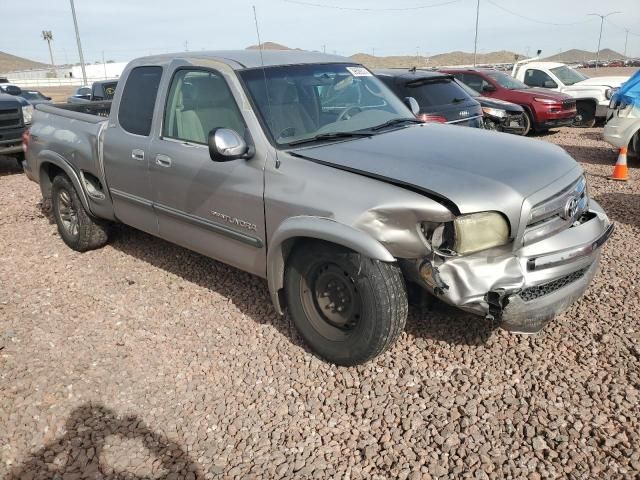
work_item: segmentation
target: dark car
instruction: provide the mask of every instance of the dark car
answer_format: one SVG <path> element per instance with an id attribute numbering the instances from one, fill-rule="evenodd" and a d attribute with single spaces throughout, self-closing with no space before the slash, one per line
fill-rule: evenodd
<path id="1" fill-rule="evenodd" d="M 94 82 L 90 88 L 85 86 L 78 88 L 75 94 L 67 99 L 67 103 L 80 103 L 95 102 L 108 101 L 112 100 L 114 95 L 117 84 L 117 80 L 106 80 Z"/>
<path id="2" fill-rule="evenodd" d="M 22 90 L 19 96 L 27 100 L 30 104 L 35 105 L 43 103 L 51 103 L 52 98 L 47 96 L 36 90 L 28 90 L 22 89 Z"/>
<path id="3" fill-rule="evenodd" d="M 530 120 L 532 129 L 538 132 L 543 132 L 553 128 L 573 125 L 577 111 L 575 99 L 565 94 L 542 88 L 532 88 L 511 76 L 493 69 L 474 68 L 445 69 L 444 71 L 451 74 L 471 88 L 490 98 L 503 100 L 521 105 Z"/>
<path id="4" fill-rule="evenodd" d="M 416 117 L 426 122 L 446 123 L 479 128 L 483 128 L 483 113 L 480 104 L 471 97 L 455 80 L 452 75 L 436 72 L 413 69 L 394 69 L 378 70 L 374 72 L 400 99 L 414 98 L 419 107 L 419 112 Z"/>
<path id="5" fill-rule="evenodd" d="M 22 152 L 22 137 L 26 127 L 30 125 L 34 107 L 21 97 L 5 94 L 0 89 L 0 155 L 8 155 L 15 156 L 19 163 L 21 162 Z"/>
<path id="6" fill-rule="evenodd" d="M 498 131 L 520 135 L 526 135 L 530 128 L 529 118 L 525 115 L 523 107 L 514 103 L 482 96 L 478 92 L 459 81 L 460 86 L 481 105 L 484 116 L 484 125 L 485 129 Z"/>

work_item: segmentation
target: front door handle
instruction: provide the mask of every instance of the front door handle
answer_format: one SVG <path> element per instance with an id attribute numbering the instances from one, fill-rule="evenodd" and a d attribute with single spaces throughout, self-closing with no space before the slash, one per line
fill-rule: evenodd
<path id="1" fill-rule="evenodd" d="M 164 167 L 170 167 L 172 163 L 171 158 L 167 156 L 162 154 L 158 154 L 156 157 L 156 161 L 157 165 Z"/>
<path id="2" fill-rule="evenodd" d="M 135 159 L 136 160 L 140 160 L 140 161 L 144 160 L 144 151 L 139 149 L 133 149 L 131 153 L 131 158 Z"/>

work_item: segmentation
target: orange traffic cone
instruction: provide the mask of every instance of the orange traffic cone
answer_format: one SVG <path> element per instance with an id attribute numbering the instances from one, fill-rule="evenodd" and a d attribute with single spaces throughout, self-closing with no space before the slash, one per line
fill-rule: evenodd
<path id="1" fill-rule="evenodd" d="M 623 181 L 628 181 L 627 152 L 627 147 L 622 147 L 619 151 L 619 155 L 613 171 L 613 175 L 609 179 Z"/>

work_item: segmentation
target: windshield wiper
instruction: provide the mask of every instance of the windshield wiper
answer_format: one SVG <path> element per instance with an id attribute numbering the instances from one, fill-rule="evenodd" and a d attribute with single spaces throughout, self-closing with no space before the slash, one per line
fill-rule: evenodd
<path id="1" fill-rule="evenodd" d="M 462 102 L 466 100 L 465 98 L 453 98 L 452 101 L 453 104 Z"/>
<path id="2" fill-rule="evenodd" d="M 371 131 L 376 131 L 391 126 L 408 122 L 413 123 L 423 123 L 422 121 L 414 118 L 397 118 L 388 121 L 376 126 L 369 129 Z"/>
<path id="3" fill-rule="evenodd" d="M 297 140 L 287 143 L 287 145 L 291 146 L 314 142 L 314 141 L 325 140 L 338 139 L 343 138 L 366 137 L 371 137 L 373 134 L 369 132 L 360 132 L 356 131 L 354 132 L 336 132 L 324 133 L 316 135 L 312 137 Z"/>

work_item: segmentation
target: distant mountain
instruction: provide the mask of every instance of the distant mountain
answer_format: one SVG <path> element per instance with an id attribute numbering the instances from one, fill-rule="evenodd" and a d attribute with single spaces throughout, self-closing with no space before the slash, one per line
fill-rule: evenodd
<path id="1" fill-rule="evenodd" d="M 418 56 L 397 56 L 379 57 L 361 53 L 355 54 L 351 58 L 357 62 L 365 65 L 371 68 L 385 68 L 408 67 L 416 66 L 419 67 L 428 67 L 462 65 L 472 65 L 474 58 L 473 53 L 456 51 L 452 52 L 434 55 L 430 57 Z M 512 63 L 515 61 L 517 54 L 519 61 L 527 57 L 510 51 L 496 51 L 498 52 L 482 53 L 477 54 L 477 64 Z"/>
<path id="2" fill-rule="evenodd" d="M 30 60 L 28 59 L 16 56 L 0 51 L 0 73 L 7 73 L 12 71 L 39 68 L 44 68 L 48 67 L 48 65 Z"/>
<path id="3" fill-rule="evenodd" d="M 263 42 L 261 47 L 265 50 L 301 50 L 299 49 L 293 49 L 278 43 L 272 42 Z M 258 50 L 260 49 L 260 45 L 252 45 L 246 48 L 248 50 Z"/>
<path id="4" fill-rule="evenodd" d="M 588 61 L 596 59 L 596 52 L 577 49 L 573 49 L 563 52 L 544 58 L 544 60 L 551 61 L 555 61 L 565 63 L 575 63 Z M 624 59 L 626 58 L 623 54 L 607 48 L 608 49 L 601 49 L 600 54 L 600 59 L 603 60 Z"/>

